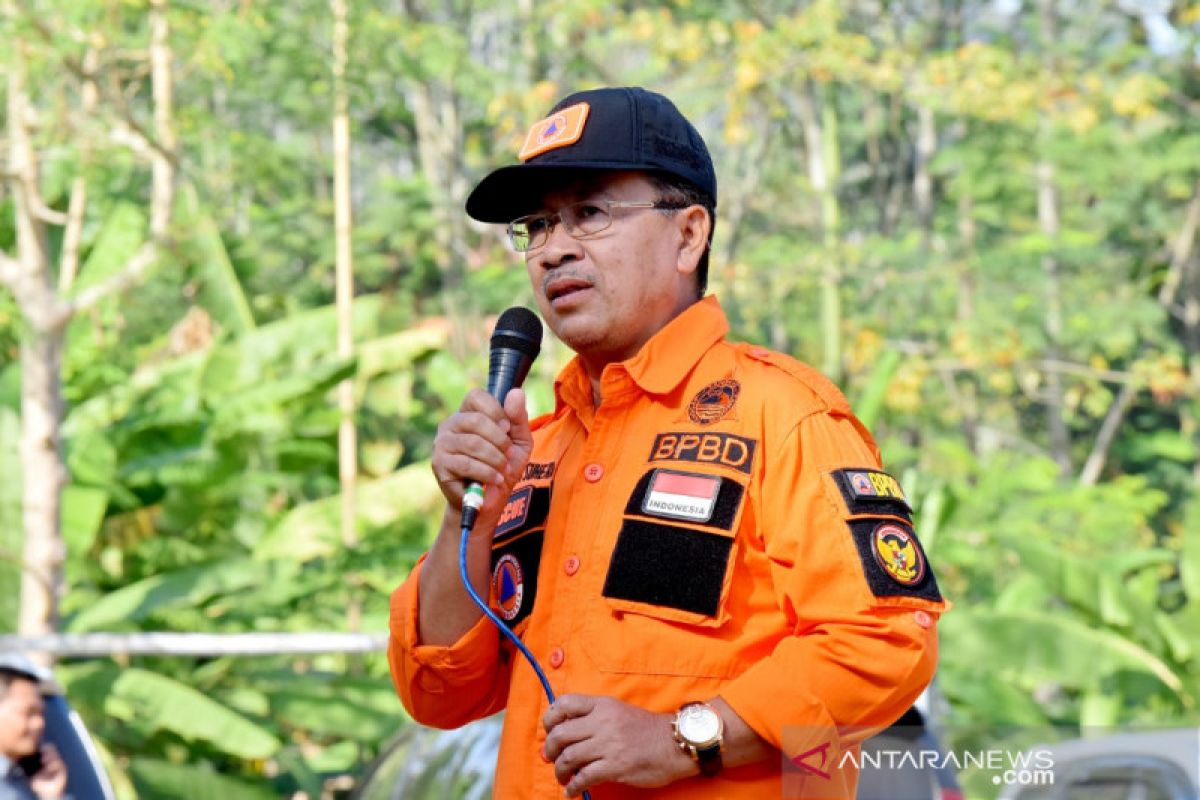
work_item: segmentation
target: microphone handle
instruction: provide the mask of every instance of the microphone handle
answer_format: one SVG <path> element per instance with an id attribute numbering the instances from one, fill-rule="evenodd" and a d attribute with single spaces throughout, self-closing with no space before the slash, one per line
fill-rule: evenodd
<path id="1" fill-rule="evenodd" d="M 530 355 L 515 348 L 507 347 L 493 347 L 489 355 L 488 393 L 502 404 L 509 391 L 522 385 L 528 373 L 533 360 Z M 461 525 L 469 530 L 473 528 L 484 499 L 484 487 L 476 482 L 470 482 L 464 492 Z"/>
<path id="2" fill-rule="evenodd" d="M 488 392 L 502 405 L 509 390 L 522 386 L 533 360 L 528 354 L 514 348 L 504 347 L 492 348 L 489 358 Z"/>

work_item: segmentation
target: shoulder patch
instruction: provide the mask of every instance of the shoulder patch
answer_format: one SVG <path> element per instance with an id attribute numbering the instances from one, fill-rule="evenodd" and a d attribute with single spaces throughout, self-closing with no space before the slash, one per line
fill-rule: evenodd
<path id="1" fill-rule="evenodd" d="M 943 601 L 936 579 L 929 568 L 925 554 L 911 526 L 904 522 L 869 518 L 850 521 L 849 526 L 870 591 L 877 598 L 911 597 L 936 602 Z"/>
<path id="2" fill-rule="evenodd" d="M 898 481 L 889 474 L 873 468 L 847 468 L 832 471 L 831 475 L 844 500 L 849 515 L 872 514 L 897 514 L 907 518 L 911 513 L 911 507 Z"/>
<path id="3" fill-rule="evenodd" d="M 748 358 L 776 367 L 797 380 L 812 391 L 830 410 L 848 414 L 852 411 L 849 403 L 841 391 L 829 378 L 813 367 L 790 356 L 758 346 L 750 345 L 746 343 L 739 343 L 736 348 Z"/>

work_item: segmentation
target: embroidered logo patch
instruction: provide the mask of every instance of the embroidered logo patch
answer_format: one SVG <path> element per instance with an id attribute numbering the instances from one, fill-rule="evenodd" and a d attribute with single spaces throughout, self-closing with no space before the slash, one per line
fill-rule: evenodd
<path id="1" fill-rule="evenodd" d="M 590 108 L 587 103 L 579 103 L 554 113 L 532 126 L 518 155 L 519 160 L 524 161 L 550 150 L 571 145 L 578 141 L 583 132 Z"/>
<path id="2" fill-rule="evenodd" d="M 722 480 L 719 476 L 696 475 L 657 469 L 652 478 L 641 510 L 647 514 L 695 522 L 707 522 L 712 518 Z"/>
<path id="3" fill-rule="evenodd" d="M 496 603 L 498 613 L 505 621 L 512 621 L 520 612 L 524 594 L 524 576 L 519 562 L 515 556 L 507 553 L 497 561 L 492 578 L 492 593 Z"/>
<path id="4" fill-rule="evenodd" d="M 713 424 L 723 418 L 733 409 L 740 391 L 740 383 L 735 380 L 727 379 L 712 383 L 700 390 L 694 397 L 688 407 L 688 415 L 692 422 L 703 425 Z"/>
<path id="5" fill-rule="evenodd" d="M 904 586 L 912 586 L 920 582 L 925 574 L 925 563 L 920 549 L 911 533 L 898 525 L 891 523 L 885 523 L 876 527 L 872 535 L 873 553 L 878 564 L 893 580 Z"/>
<path id="6" fill-rule="evenodd" d="M 530 510 L 533 487 L 526 487 L 510 495 L 494 532 L 494 538 L 499 537 L 520 526 L 526 521 Z"/>

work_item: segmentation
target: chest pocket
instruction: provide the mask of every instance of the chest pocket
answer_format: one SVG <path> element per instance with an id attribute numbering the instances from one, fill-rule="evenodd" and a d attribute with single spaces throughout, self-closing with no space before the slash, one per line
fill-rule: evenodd
<path id="1" fill-rule="evenodd" d="M 601 593 L 604 606 L 591 612 L 587 647 L 601 671 L 716 677 L 732 676 L 738 667 L 730 640 L 729 599 L 739 546 L 736 534 L 742 514 L 744 486 L 733 478 L 663 469 L 651 470 L 640 479 L 629 500 L 609 561 Z"/>
<path id="2" fill-rule="evenodd" d="M 515 630 L 531 613 L 537 594 L 538 576 L 550 499 L 550 487 L 518 487 L 509 497 L 494 535 L 491 554 L 491 579 L 489 603 L 508 627 Z"/>

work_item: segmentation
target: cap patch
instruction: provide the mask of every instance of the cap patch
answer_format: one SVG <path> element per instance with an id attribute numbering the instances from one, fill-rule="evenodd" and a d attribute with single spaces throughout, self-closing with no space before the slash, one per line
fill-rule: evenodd
<path id="1" fill-rule="evenodd" d="M 518 155 L 522 162 L 547 151 L 571 145 L 579 140 L 583 132 L 590 108 L 588 103 L 582 102 L 555 112 L 532 126 Z"/>

